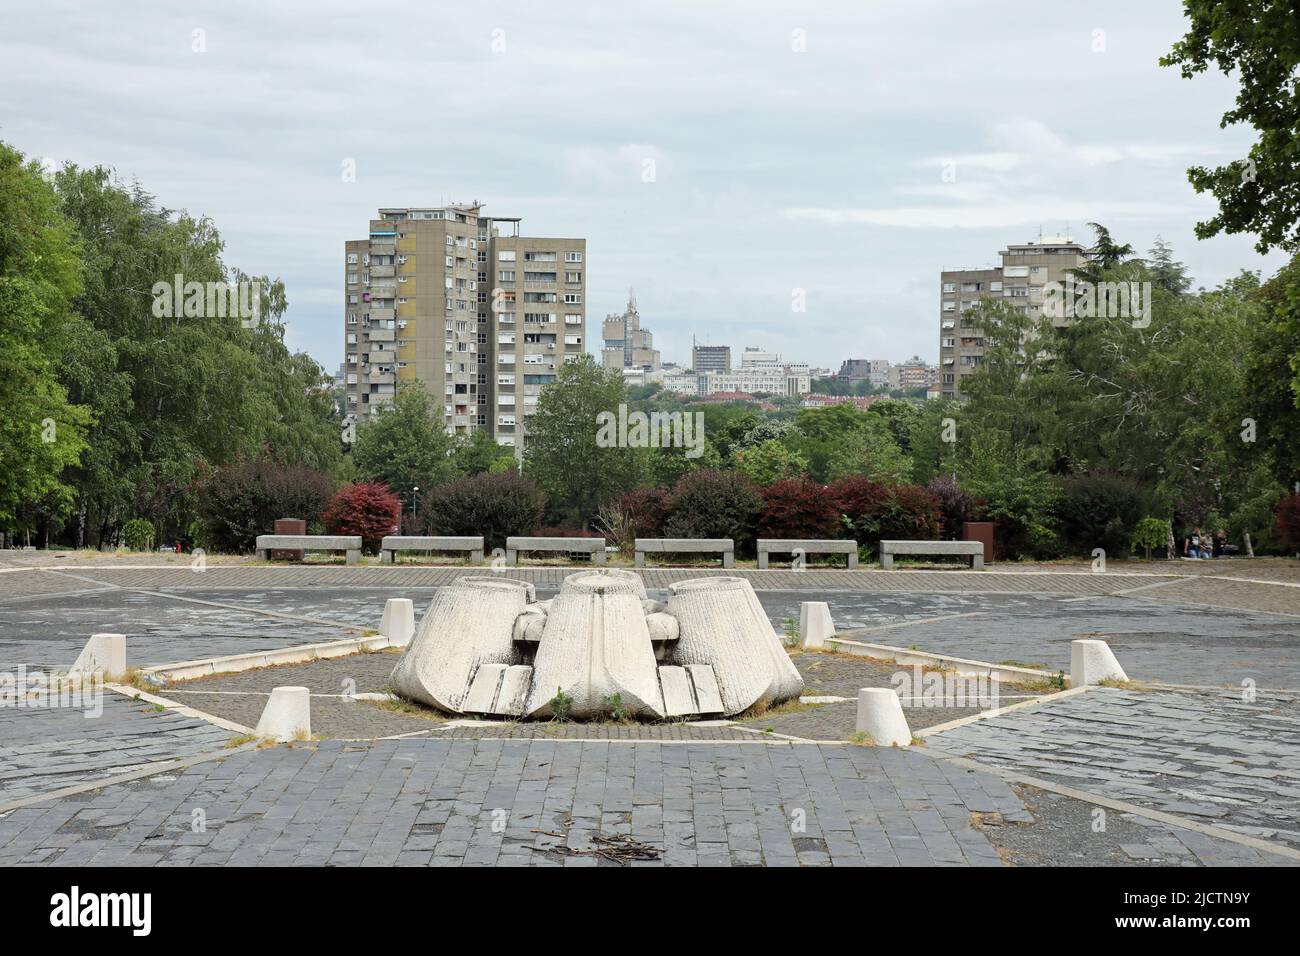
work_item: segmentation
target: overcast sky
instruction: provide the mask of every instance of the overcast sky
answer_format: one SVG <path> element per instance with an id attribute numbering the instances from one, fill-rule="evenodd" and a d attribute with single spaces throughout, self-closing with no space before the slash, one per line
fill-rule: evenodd
<path id="1" fill-rule="evenodd" d="M 308 351 L 332 372 L 342 358 L 342 242 L 361 237 L 378 206 L 419 206 L 478 199 L 490 214 L 523 217 L 526 233 L 588 240 L 588 331 L 595 346 L 603 314 L 621 311 L 630 285 L 665 360 L 688 361 L 692 335 L 707 343 L 759 346 L 830 368 L 846 357 L 937 360 L 938 271 L 991 264 L 1005 244 L 1063 232 L 1090 239 L 1084 223 L 1099 220 L 1141 251 L 1163 235 L 1201 285 L 1212 286 L 1244 268 L 1274 271 L 1282 257 L 1257 257 L 1248 236 L 1195 241 L 1192 225 L 1214 208 L 1187 185 L 1185 168 L 1243 157 L 1254 131 L 1217 129 L 1236 84 L 1214 73 L 1188 81 L 1156 62 L 1186 28 L 1178 0 L 859 0 L 817 3 L 721 2 L 358 2 L 82 3 L 45 0 L 8 6 L 0 38 L 0 139 L 45 160 L 107 165 L 140 182 L 166 205 L 213 218 L 225 241 L 227 263 L 286 281 L 290 346 Z M 791 310 L 796 289 L 806 294 L 806 312 Z M 347 161 L 355 162 L 355 183 L 343 180 Z"/>

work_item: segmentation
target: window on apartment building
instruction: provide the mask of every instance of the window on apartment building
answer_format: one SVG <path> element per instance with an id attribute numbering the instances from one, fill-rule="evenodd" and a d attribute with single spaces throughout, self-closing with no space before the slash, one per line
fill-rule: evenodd
<path id="1" fill-rule="evenodd" d="M 516 252 L 513 250 L 503 250 L 498 253 L 498 262 L 516 262 Z"/>
<path id="2" fill-rule="evenodd" d="M 515 270 L 499 270 L 498 275 L 498 281 L 505 282 L 515 282 Z"/>
<path id="3" fill-rule="evenodd" d="M 581 293 L 564 293 L 564 303 L 569 304 L 580 304 L 582 300 Z"/>
<path id="4" fill-rule="evenodd" d="M 556 279 L 556 272 L 545 272 L 527 271 L 525 274 L 525 281 L 532 282 L 554 282 Z"/>
<path id="5" fill-rule="evenodd" d="M 955 292 L 956 287 L 954 283 L 948 282 L 942 283 L 942 291 L 946 294 Z"/>
<path id="6" fill-rule="evenodd" d="M 994 281 L 990 283 L 990 292 L 1002 292 L 1002 283 L 999 281 Z"/>
<path id="7" fill-rule="evenodd" d="M 956 307 L 956 302 L 943 302 L 943 311 L 948 312 L 955 311 Z"/>
<path id="8" fill-rule="evenodd" d="M 358 280 L 357 273 L 348 273 L 347 278 L 347 285 L 356 285 Z"/>
<path id="9" fill-rule="evenodd" d="M 358 260 L 358 255 L 354 253 L 355 254 L 347 254 L 347 264 L 356 264 Z"/>
<path id="10" fill-rule="evenodd" d="M 555 252 L 551 251 L 529 251 L 525 253 L 524 260 L 530 262 L 551 262 L 556 261 L 557 257 Z"/>
<path id="11" fill-rule="evenodd" d="M 565 261 L 568 262 L 575 263 L 583 261 L 583 253 L 579 251 L 567 251 L 565 255 Z"/>
<path id="12" fill-rule="evenodd" d="M 566 271 L 565 275 L 566 277 L 566 283 L 573 284 L 581 284 L 581 272 L 575 271 Z"/>
<path id="13" fill-rule="evenodd" d="M 944 338 L 941 342 L 942 348 L 951 348 L 955 347 L 955 338 Z"/>

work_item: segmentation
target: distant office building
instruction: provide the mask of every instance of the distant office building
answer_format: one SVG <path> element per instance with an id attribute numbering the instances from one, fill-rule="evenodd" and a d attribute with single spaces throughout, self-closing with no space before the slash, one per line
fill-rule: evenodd
<path id="1" fill-rule="evenodd" d="M 714 346 L 693 344 L 692 353 L 692 367 L 694 371 L 702 375 L 712 372 L 726 372 L 731 370 L 731 350 L 729 346 Z"/>
<path id="2" fill-rule="evenodd" d="M 845 359 L 835 377 L 837 384 L 853 387 L 866 380 L 873 388 L 887 387 L 889 383 L 890 361 L 881 359 Z"/>
<path id="3" fill-rule="evenodd" d="M 1055 237 L 1008 247 L 1000 252 L 1001 266 L 986 269 L 942 271 L 941 276 L 940 354 L 940 383 L 944 398 L 962 395 L 961 380 L 978 368 L 984 353 L 984 342 L 970 313 L 986 297 L 1000 298 L 1022 313 L 1032 316 L 1040 315 L 1044 299 L 1043 287 L 1052 282 L 1063 282 L 1069 273 L 1088 262 L 1088 249 L 1067 237 Z M 1062 318 L 1054 322 L 1064 324 L 1068 319 Z"/>
<path id="4" fill-rule="evenodd" d="M 653 335 L 647 328 L 643 330 L 633 291 L 629 289 L 629 299 L 624 314 L 608 314 L 603 322 L 603 338 L 602 365 L 606 368 L 657 370 L 660 366 L 660 352 L 653 348 Z"/>

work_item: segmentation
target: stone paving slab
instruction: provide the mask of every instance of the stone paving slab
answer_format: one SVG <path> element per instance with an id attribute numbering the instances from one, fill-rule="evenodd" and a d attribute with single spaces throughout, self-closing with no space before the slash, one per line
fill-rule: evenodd
<path id="1" fill-rule="evenodd" d="M 1145 597 L 1099 597 L 1076 601 L 1036 601 L 1001 613 L 993 612 L 847 636 L 860 640 L 1000 663 L 1012 661 L 1053 671 L 1070 669 L 1070 640 L 1099 637 L 1110 644 L 1130 679 L 1209 686 L 1237 685 L 1249 678 L 1259 687 L 1300 688 L 1300 618 L 1168 603 Z"/>
<path id="2" fill-rule="evenodd" d="M 468 741 L 415 739 L 348 745 L 333 743 L 240 753 L 165 777 L 106 788 L 86 798 L 24 808 L 0 819 L 0 865 L 462 865 L 557 866 L 575 863 L 549 848 L 591 849 L 595 835 L 628 834 L 663 853 L 651 866 L 788 866 L 1001 865 L 1001 858 L 970 816 L 977 809 L 1028 822 L 1021 800 L 996 776 L 960 770 L 909 752 L 809 745 L 619 743 L 528 740 Z M 578 858 L 577 863 L 612 865 L 608 861 Z M 196 810 L 206 824 L 195 833 Z"/>
<path id="3" fill-rule="evenodd" d="M 946 731 L 926 738 L 929 749 L 1001 766 L 1082 790 L 1300 848 L 1300 700 L 1292 695 L 1262 695 L 1253 704 L 1228 694 L 1100 688 Z"/>
<path id="4" fill-rule="evenodd" d="M 219 750 L 227 744 L 232 734 L 213 725 L 133 700 L 105 689 L 100 697 L 87 699 L 86 707 L 0 706 L 0 804 L 73 785 L 102 779 L 155 762 Z"/>
<path id="5" fill-rule="evenodd" d="M 686 568 L 641 569 L 647 588 L 663 588 L 680 580 L 713 575 L 741 576 L 749 580 L 757 590 L 818 590 L 921 591 L 961 593 L 1026 593 L 1103 594 L 1154 582 L 1150 575 L 1067 573 L 1048 572 L 1036 574 L 990 570 L 978 572 L 949 571 L 781 570 Z M 91 581 L 120 586 L 162 589 L 245 587 L 442 587 L 471 570 L 468 566 L 373 566 L 307 565 L 211 566 L 198 573 L 188 568 L 79 567 L 74 570 L 37 569 L 0 574 L 0 598 L 25 594 L 24 579 L 54 576 L 73 583 Z M 581 569 L 577 566 L 510 567 L 507 575 L 532 581 L 539 586 L 558 588 L 564 577 Z"/>

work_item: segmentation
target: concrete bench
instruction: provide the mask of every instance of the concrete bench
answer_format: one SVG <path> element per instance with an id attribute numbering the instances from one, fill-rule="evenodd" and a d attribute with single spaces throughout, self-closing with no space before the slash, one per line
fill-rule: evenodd
<path id="1" fill-rule="evenodd" d="M 672 554 L 693 553 L 721 553 L 724 568 L 732 568 L 734 564 L 734 542 L 730 539 L 660 539 L 636 538 L 634 544 L 636 567 L 644 567 L 646 553 L 668 553 Z"/>
<path id="2" fill-rule="evenodd" d="M 484 557 L 484 538 L 480 536 L 385 536 L 381 542 L 381 562 L 393 564 L 397 552 L 412 552 L 443 551 L 470 552 L 471 563 L 482 564 Z"/>
<path id="3" fill-rule="evenodd" d="M 935 555 L 946 556 L 951 555 L 970 556 L 972 569 L 982 569 L 984 565 L 984 543 L 977 541 L 925 541 L 903 540 L 881 540 L 880 545 L 880 561 L 882 570 L 893 569 L 893 559 L 895 555 Z"/>
<path id="4" fill-rule="evenodd" d="M 847 554 L 847 565 L 850 570 L 858 566 L 858 546 L 855 540 L 823 539 L 761 539 L 757 540 L 757 568 L 762 569 L 769 569 L 769 555 L 773 553 L 782 554 L 798 552 L 805 554 Z"/>
<path id="5" fill-rule="evenodd" d="M 324 551 L 346 551 L 346 564 L 352 565 L 358 563 L 361 554 L 362 540 L 361 536 L 300 535 L 259 535 L 256 539 L 256 554 L 259 559 L 267 560 L 269 550 Z"/>
<path id="6" fill-rule="evenodd" d="M 580 552 L 590 554 L 595 564 L 602 565 L 606 564 L 606 543 L 604 537 L 538 537 L 517 536 L 506 538 L 507 564 L 512 566 L 517 564 L 519 552 L 535 552 L 568 553 Z"/>

